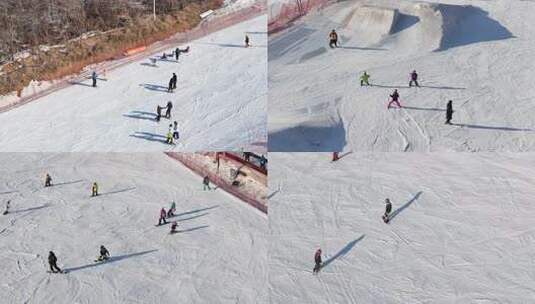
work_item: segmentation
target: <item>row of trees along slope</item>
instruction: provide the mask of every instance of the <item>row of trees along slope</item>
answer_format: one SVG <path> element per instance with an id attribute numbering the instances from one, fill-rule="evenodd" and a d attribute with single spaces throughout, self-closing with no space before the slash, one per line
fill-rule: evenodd
<path id="1" fill-rule="evenodd" d="M 153 20 L 153 0 L 1 0 L 0 8 L 0 95 L 19 90 L 28 85 L 31 80 L 50 80 L 78 72 L 89 64 L 113 58 L 127 49 L 141 45 L 146 45 L 166 38 L 177 32 L 191 29 L 200 22 L 199 14 L 204 11 L 221 7 L 223 0 L 156 0 L 156 20 Z"/>

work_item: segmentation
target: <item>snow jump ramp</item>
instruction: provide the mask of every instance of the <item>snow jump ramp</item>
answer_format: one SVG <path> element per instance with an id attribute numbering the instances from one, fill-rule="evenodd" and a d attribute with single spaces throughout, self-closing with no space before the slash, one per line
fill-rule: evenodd
<path id="1" fill-rule="evenodd" d="M 341 36 L 341 44 L 358 44 L 362 46 L 389 46 L 389 48 L 432 51 L 441 51 L 460 46 L 481 42 L 513 38 L 513 34 L 497 21 L 490 18 L 487 12 L 478 7 L 471 5 L 456 5 L 422 2 L 415 3 L 407 1 L 368 1 L 354 5 L 342 23 Z"/>

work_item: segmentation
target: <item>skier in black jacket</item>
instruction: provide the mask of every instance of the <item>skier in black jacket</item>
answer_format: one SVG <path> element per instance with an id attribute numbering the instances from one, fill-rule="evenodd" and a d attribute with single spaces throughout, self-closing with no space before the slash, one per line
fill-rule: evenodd
<path id="1" fill-rule="evenodd" d="M 446 115 L 446 124 L 451 124 L 452 117 L 454 110 L 453 112 L 452 102 L 450 99 L 447 104 Z"/>
<path id="2" fill-rule="evenodd" d="M 62 271 L 57 265 L 57 258 L 54 253 L 55 252 L 50 251 L 49 253 L 48 260 L 51 272 L 55 272 L 54 273 L 58 272 L 62 272 Z"/>

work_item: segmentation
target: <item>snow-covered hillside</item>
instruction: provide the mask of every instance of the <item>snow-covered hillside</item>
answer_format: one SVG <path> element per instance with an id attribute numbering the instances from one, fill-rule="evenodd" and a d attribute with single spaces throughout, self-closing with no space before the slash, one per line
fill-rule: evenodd
<path id="1" fill-rule="evenodd" d="M 349 0 L 335 3 L 298 21 L 291 28 L 269 37 L 269 145 L 271 151 L 529 151 L 535 150 L 535 88 L 532 80 L 535 75 L 531 63 L 535 58 L 535 28 L 531 17 L 535 14 L 535 2 L 516 0 L 499 1 L 467 0 L 422 1 L 400 0 Z M 404 108 L 387 110 L 389 95 L 398 88 Z M 339 33 L 340 48 L 333 50 L 328 47 L 328 35 L 333 28 Z M 453 100 L 453 125 L 444 125 L 446 102 Z M 419 74 L 420 88 L 408 88 L 409 75 L 415 69 Z M 371 87 L 361 87 L 358 78 L 364 70 L 371 74 Z"/>
<path id="2" fill-rule="evenodd" d="M 152 66 L 148 58 L 100 75 L 97 88 L 92 88 L 90 79 L 51 94 L 28 104 L 0 114 L 0 151 L 52 151 L 56 152 L 79 151 L 160 151 L 164 150 L 185 151 L 246 150 L 261 151 L 266 149 L 267 127 L 267 51 L 266 16 L 264 15 L 214 33 L 185 45 L 177 46 L 183 49 L 190 45 L 190 52 L 181 55 L 177 63 L 174 58 L 158 60 L 156 66 Z M 165 106 L 169 100 L 173 102 L 172 120 L 162 119 L 158 124 L 155 120 L 156 105 Z M 165 138 L 169 126 L 176 119 L 181 137 L 175 146 L 166 145 Z M 167 86 L 173 72 L 178 75 L 178 85 L 174 93 L 167 93 Z M 246 33 L 250 37 L 253 48 L 244 48 L 244 42 Z M 165 50 L 170 55 L 174 49 Z M 153 54 L 154 58 L 163 54 Z"/>
<path id="3" fill-rule="evenodd" d="M 337 162 L 331 162 L 331 153 L 270 153 L 270 186 L 275 193 L 270 200 L 269 278 L 271 303 L 532 303 L 535 298 L 533 283 L 535 279 L 535 232 L 532 219 L 535 215 L 535 176 L 529 168 L 535 166 L 534 154 L 456 153 L 378 153 L 374 154 L 356 153 L 345 155 Z M 314 253 L 318 247 L 322 249 L 325 266 L 317 276 L 313 275 Z M 381 217 L 385 209 L 385 198 L 390 198 L 393 204 L 392 218 L 389 224 L 383 223 Z"/>
<path id="4" fill-rule="evenodd" d="M 0 257 L 2 264 L 0 271 L 0 298 L 2 303 L 262 303 L 267 302 L 267 218 L 259 211 L 219 190 L 203 191 L 201 179 L 177 162 L 163 154 L 90 154 L 82 153 L 48 154 L 0 153 L 0 201 L 3 207 L 7 200 L 11 200 L 11 213 L 0 217 Z M 171 235 L 169 225 L 156 227 L 160 208 L 168 208 L 173 199 L 177 205 L 176 215 L 172 220 L 177 220 L 179 233 Z M 70 272 L 66 274 L 48 274 L 47 254 L 51 250 L 57 254 L 59 266 Z M 100 265 L 92 261 L 98 256 L 100 244 L 110 249 L 112 260 Z M 91 184 L 94 180 L 99 183 L 101 196 L 90 198 Z M 42 187 L 45 172 L 52 176 L 54 186 L 49 188 Z"/>

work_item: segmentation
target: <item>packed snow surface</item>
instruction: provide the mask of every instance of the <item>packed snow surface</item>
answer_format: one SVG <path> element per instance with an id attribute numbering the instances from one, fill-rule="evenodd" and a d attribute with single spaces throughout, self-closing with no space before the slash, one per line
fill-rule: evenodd
<path id="1" fill-rule="evenodd" d="M 173 57 L 157 61 L 154 67 L 148 58 L 111 71 L 99 71 L 98 88 L 92 88 L 90 79 L 58 91 L 20 107 L 0 114 L 0 151 L 124 151 L 128 152 L 173 150 L 178 151 L 252 150 L 256 151 L 265 150 L 267 134 L 267 53 L 266 15 L 263 15 L 212 34 L 184 45 L 176 46 L 183 49 L 190 45 L 190 52 L 181 54 L 177 63 Z M 174 147 L 165 143 L 168 125 L 177 120 L 181 137 Z M 172 120 L 162 119 L 158 124 L 155 120 L 156 105 L 165 106 L 169 100 L 173 103 Z M 167 86 L 173 72 L 178 75 L 178 84 L 174 93 L 167 93 Z M 244 48 L 244 38 L 247 32 L 253 46 L 249 48 Z M 158 58 L 163 54 L 153 54 L 153 58 Z M 174 49 L 165 50 L 170 55 Z"/>
<path id="2" fill-rule="evenodd" d="M 431 1 L 391 0 L 351 0 L 334 3 L 297 21 L 293 26 L 269 37 L 269 115 L 268 122 L 270 151 L 381 151 L 385 152 L 408 151 L 535 151 L 535 88 L 532 80 L 535 76 L 531 62 L 535 60 L 535 28 L 532 21 L 535 10 L 535 2 L 516 0 L 505 1 L 459 0 Z M 402 109 L 387 109 L 387 104 L 394 89 L 399 90 Z M 328 45 L 328 35 L 333 28 L 338 32 L 340 47 L 332 50 Z M 445 125 L 445 108 L 448 100 L 453 100 L 453 125 Z M 414 70 L 418 71 L 420 88 L 409 88 L 409 74 Z M 359 77 L 365 70 L 370 74 L 372 87 L 360 87 Z"/>
<path id="3" fill-rule="evenodd" d="M 89 154 L 83 153 L 49 154 L 0 153 L 0 199 L 2 210 L 7 200 L 11 200 L 11 213 L 0 217 L 0 257 L 2 264 L 0 271 L 0 297 L 3 303 L 264 303 L 267 299 L 267 218 L 257 210 L 219 190 L 203 191 L 201 178 L 191 172 L 176 161 L 160 153 L 122 154 Z M 179 233 L 169 235 L 170 225 L 156 227 L 160 209 L 164 207 L 168 209 L 174 199 L 177 207 L 173 220 L 177 220 Z M 48 274 L 47 256 L 50 249 L 58 256 L 58 265 L 69 272 L 65 274 Z M 111 261 L 102 264 L 94 263 L 101 245 L 107 246 L 111 254 Z M 92 181 L 98 181 L 101 195 L 90 198 Z M 43 188 L 44 172 L 50 173 L 54 185 L 50 188 Z"/>
<path id="4" fill-rule="evenodd" d="M 532 220 L 535 216 L 535 176 L 528 168 L 535 166 L 535 157 L 531 154 L 465 153 L 355 153 L 343 156 L 339 161 L 332 163 L 330 153 L 270 153 L 270 187 L 274 193 L 271 198 L 269 216 L 270 224 L 269 267 L 270 295 L 272 303 L 523 303 L 532 303 L 535 296 L 535 233 Z M 314 253 L 318 248 L 322 248 L 324 267 L 318 275 L 313 275 Z M 385 198 L 390 198 L 393 206 L 390 224 L 386 224 L 380 219 L 385 209 Z"/>

